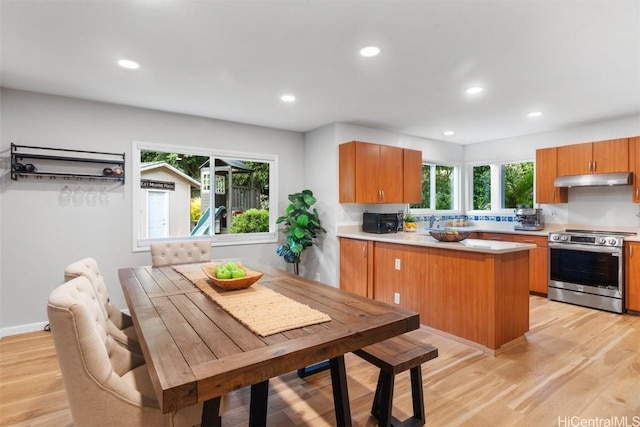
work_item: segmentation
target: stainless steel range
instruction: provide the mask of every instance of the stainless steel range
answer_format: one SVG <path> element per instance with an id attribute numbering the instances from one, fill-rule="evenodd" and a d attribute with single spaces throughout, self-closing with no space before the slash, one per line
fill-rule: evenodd
<path id="1" fill-rule="evenodd" d="M 625 312 L 624 259 L 624 247 L 623 240 L 626 235 L 632 235 L 636 233 L 568 229 L 564 231 L 550 234 L 548 243 L 549 251 L 549 272 L 548 295 L 549 299 L 620 313 Z"/>

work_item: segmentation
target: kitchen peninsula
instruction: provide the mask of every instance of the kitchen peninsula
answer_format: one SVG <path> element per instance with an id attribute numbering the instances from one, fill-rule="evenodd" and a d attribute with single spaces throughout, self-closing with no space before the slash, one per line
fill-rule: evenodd
<path id="1" fill-rule="evenodd" d="M 524 335 L 529 329 L 529 278 L 527 273 L 529 268 L 529 251 L 536 248 L 535 244 L 469 239 L 456 243 L 439 242 L 427 234 L 403 232 L 384 234 L 363 233 L 356 227 L 344 227 L 337 229 L 340 240 L 340 284 L 343 289 L 389 303 L 395 303 L 420 314 L 420 323 L 431 329 L 473 343 L 487 353 L 496 355 L 510 346 L 524 341 Z"/>

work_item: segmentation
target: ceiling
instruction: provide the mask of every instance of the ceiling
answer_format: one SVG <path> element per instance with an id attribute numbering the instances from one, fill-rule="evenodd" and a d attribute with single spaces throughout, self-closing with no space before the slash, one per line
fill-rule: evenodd
<path id="1" fill-rule="evenodd" d="M 489 1 L 313 0 L 252 1 L 134 0 L 93 1 L 89 0 L 1 0 L 1 85 L 5 87 L 195 115 L 303 132 L 334 122 L 349 123 L 437 140 L 466 144 L 511 137 L 640 114 L 640 1 L 540 0 Z M 374 44 L 382 50 L 377 57 L 361 57 L 358 50 Z M 141 68 L 131 71 L 117 66 L 117 60 L 125 58 L 139 62 Z M 485 91 L 474 96 L 464 93 L 469 86 L 482 86 Z M 296 102 L 286 104 L 279 99 L 282 94 L 295 94 Z M 544 113 L 539 118 L 526 117 L 531 110 Z M 445 130 L 455 130 L 454 136 L 443 136 Z"/>

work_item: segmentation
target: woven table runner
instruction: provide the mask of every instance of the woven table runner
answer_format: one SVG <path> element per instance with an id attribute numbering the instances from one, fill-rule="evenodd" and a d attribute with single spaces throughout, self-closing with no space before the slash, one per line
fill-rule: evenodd
<path id="1" fill-rule="evenodd" d="M 173 266 L 173 269 L 181 274 L 196 286 L 233 317 L 253 332 L 263 337 L 289 330 L 326 322 L 332 320 L 329 316 L 304 304 L 295 301 L 257 283 L 246 289 L 227 291 L 217 288 L 201 269 L 201 264 L 185 264 Z"/>

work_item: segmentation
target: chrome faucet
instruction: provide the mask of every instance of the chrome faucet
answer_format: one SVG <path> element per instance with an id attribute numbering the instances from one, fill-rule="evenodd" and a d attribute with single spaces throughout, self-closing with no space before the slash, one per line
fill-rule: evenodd
<path id="1" fill-rule="evenodd" d="M 433 228 L 434 224 L 436 220 L 436 217 L 433 215 L 432 215 L 428 218 L 429 222 L 429 227 L 430 229 Z"/>

